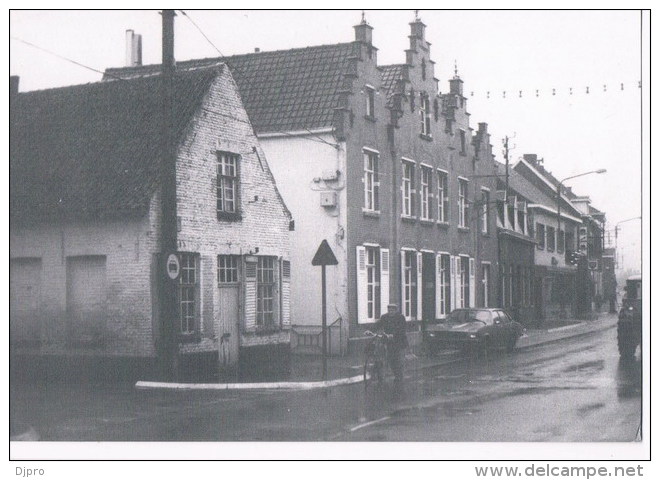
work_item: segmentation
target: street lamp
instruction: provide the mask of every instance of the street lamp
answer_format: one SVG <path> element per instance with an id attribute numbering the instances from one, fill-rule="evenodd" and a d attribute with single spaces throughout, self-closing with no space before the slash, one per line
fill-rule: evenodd
<path id="1" fill-rule="evenodd" d="M 606 173 L 607 169 L 598 169 L 567 177 L 561 180 L 557 185 L 557 230 L 556 235 L 559 236 L 559 232 L 561 229 L 561 216 L 561 188 L 564 182 L 571 179 L 591 174 L 599 174 Z M 566 249 L 564 245 L 564 250 Z"/>

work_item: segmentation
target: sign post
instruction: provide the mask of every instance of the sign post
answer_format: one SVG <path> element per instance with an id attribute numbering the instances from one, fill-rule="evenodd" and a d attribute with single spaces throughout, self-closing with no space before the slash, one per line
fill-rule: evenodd
<path id="1" fill-rule="evenodd" d="M 326 303 L 326 265 L 337 265 L 338 262 L 331 248 L 326 240 L 323 240 L 320 245 L 312 261 L 313 266 L 322 266 L 322 351 L 323 380 L 326 380 L 327 374 L 327 326 Z"/>

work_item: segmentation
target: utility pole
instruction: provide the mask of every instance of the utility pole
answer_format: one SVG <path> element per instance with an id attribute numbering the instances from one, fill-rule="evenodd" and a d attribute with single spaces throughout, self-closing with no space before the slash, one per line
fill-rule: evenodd
<path id="1" fill-rule="evenodd" d="M 168 379 L 175 379 L 178 375 L 178 344 L 176 323 L 178 319 L 177 296 L 177 288 L 180 268 L 176 252 L 178 247 L 177 242 L 176 168 L 176 147 L 175 143 L 173 102 L 174 94 L 173 78 L 175 69 L 174 56 L 174 10 L 162 10 L 162 47 L 161 98 L 162 104 L 161 163 L 162 167 L 161 198 L 161 254 L 159 259 L 158 278 L 160 301 L 160 334 L 158 350 L 162 375 Z"/>

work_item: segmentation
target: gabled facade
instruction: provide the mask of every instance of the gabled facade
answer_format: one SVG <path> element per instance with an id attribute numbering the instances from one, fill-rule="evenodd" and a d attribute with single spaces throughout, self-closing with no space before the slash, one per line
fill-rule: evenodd
<path id="1" fill-rule="evenodd" d="M 157 77 L 91 84 L 12 95 L 11 111 L 10 192 L 11 343 L 14 353 L 41 356 L 128 358 L 153 364 L 161 341 L 158 286 L 164 273 L 161 255 L 162 148 L 161 79 Z M 177 261 L 178 265 L 175 339 L 180 360 L 202 355 L 217 360 L 224 369 L 256 357 L 265 348 L 288 352 L 290 339 L 289 293 L 291 264 L 289 238 L 291 216 L 278 191 L 268 163 L 248 117 L 229 69 L 222 65 L 174 75 L 174 131 L 176 150 Z"/>
<path id="2" fill-rule="evenodd" d="M 453 307 L 496 304 L 497 238 L 492 204 L 497 187 L 487 125 L 481 124 L 476 132 L 472 129 L 460 78 L 455 74 L 447 94 L 440 94 L 423 22 L 411 22 L 410 46 L 400 64 L 384 66 L 377 64 L 378 49 L 372 44 L 372 28 L 365 21 L 355 27 L 355 41 L 341 44 L 235 56 L 223 59 L 231 69 L 259 139 L 267 155 L 282 195 L 291 209 L 296 226 L 292 234 L 292 298 L 291 315 L 295 337 L 305 344 L 320 344 L 321 290 L 319 269 L 310 262 L 320 243 L 327 239 L 340 264 L 328 269 L 327 316 L 331 319 L 330 342 L 333 353 L 339 353 L 371 327 L 390 301 L 399 304 L 413 332 L 446 315 Z M 157 66 L 108 69 L 106 78 L 148 76 L 159 70 Z M 204 59 L 177 63 L 178 70 L 192 70 L 215 64 L 221 59 Z"/>

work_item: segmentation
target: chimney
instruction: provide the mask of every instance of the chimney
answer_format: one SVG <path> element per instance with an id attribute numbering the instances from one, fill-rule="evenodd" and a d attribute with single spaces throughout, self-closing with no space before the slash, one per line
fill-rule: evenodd
<path id="1" fill-rule="evenodd" d="M 488 124 L 485 122 L 480 122 L 478 125 L 478 132 L 482 133 L 483 134 L 488 132 Z"/>
<path id="2" fill-rule="evenodd" d="M 409 24 L 411 28 L 411 36 L 424 41 L 425 31 L 425 24 L 421 22 L 420 18 L 415 18 L 415 20 Z"/>
<path id="3" fill-rule="evenodd" d="M 527 162 L 535 166 L 537 166 L 538 165 L 537 154 L 523 154 L 523 159 Z"/>
<path id="4" fill-rule="evenodd" d="M 372 43 L 372 34 L 373 28 L 366 21 L 363 14 L 362 22 L 358 25 L 354 26 L 355 32 L 355 40 L 366 44 L 371 45 Z"/>
<path id="5" fill-rule="evenodd" d="M 126 45 L 125 58 L 125 67 L 142 66 L 142 36 L 134 34 L 133 30 L 126 30 L 125 41 Z"/>
<path id="6" fill-rule="evenodd" d="M 260 52 L 260 48 L 259 47 L 255 47 L 254 50 L 255 53 L 259 53 Z"/>
<path id="7" fill-rule="evenodd" d="M 463 96 L 463 82 L 461 78 L 457 75 L 456 75 L 449 81 L 450 85 L 450 93 L 456 95 Z"/>
<path id="8" fill-rule="evenodd" d="M 10 98 L 18 94 L 19 90 L 19 76 L 10 76 Z"/>

